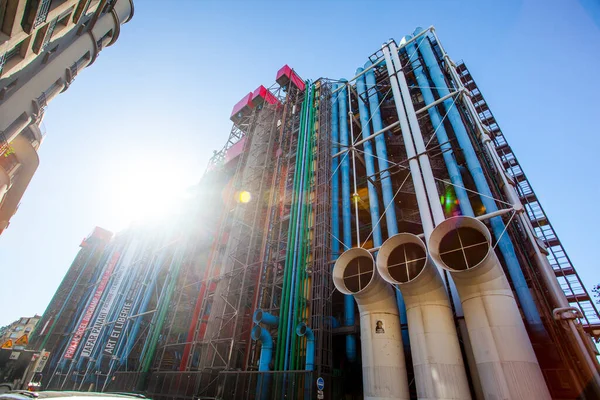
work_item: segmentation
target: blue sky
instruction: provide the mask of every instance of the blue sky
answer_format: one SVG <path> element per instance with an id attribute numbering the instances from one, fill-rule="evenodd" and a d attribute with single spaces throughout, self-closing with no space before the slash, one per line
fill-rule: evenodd
<path id="1" fill-rule="evenodd" d="M 418 26 L 435 25 L 445 47 L 455 60 L 464 59 L 491 107 L 575 265 L 588 287 L 600 281 L 596 252 L 600 245 L 595 227 L 600 225 L 599 212 L 593 211 L 600 196 L 598 179 L 600 139 L 597 123 L 600 87 L 600 29 L 600 6 L 595 0 L 495 1 L 286 1 L 181 1 L 137 0 L 134 19 L 124 26 L 117 44 L 104 50 L 94 65 L 82 72 L 68 91 L 51 102 L 45 121 L 47 136 L 40 150 L 41 164 L 10 226 L 0 238 L 0 264 L 2 271 L 0 326 L 32 313 L 42 313 L 79 248 L 80 241 L 97 225 L 113 230 L 124 228 L 130 215 L 155 209 L 165 193 L 178 190 L 199 180 L 213 151 L 222 146 L 230 130 L 229 113 L 238 99 L 261 84 L 272 85 L 277 70 L 287 62 L 305 78 L 348 78 L 390 36 L 398 40 Z"/>

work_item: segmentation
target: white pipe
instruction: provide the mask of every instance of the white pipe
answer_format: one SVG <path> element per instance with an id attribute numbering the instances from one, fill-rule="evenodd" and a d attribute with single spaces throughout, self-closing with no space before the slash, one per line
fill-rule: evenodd
<path id="1" fill-rule="evenodd" d="M 332 274 L 334 284 L 341 293 L 348 295 L 353 295 L 358 305 L 360 317 L 363 382 L 364 400 L 383 400 L 410 399 L 406 367 L 402 341 L 399 315 L 393 288 L 380 277 L 376 270 L 372 255 L 364 248 L 353 248 L 343 253 L 336 262 Z"/>
<path id="2" fill-rule="evenodd" d="M 431 31 L 433 32 L 434 27 L 430 25 L 430 27 L 415 35 L 409 40 L 404 42 L 399 45 L 398 51 L 409 44 L 415 41 L 426 34 L 427 32 Z M 348 82 L 352 82 L 364 74 L 384 61 L 384 58 L 378 58 L 372 65 L 365 69 L 361 72 L 348 80 Z M 340 91 L 342 87 L 340 87 L 333 91 L 332 90 L 332 95 Z"/>
<path id="3" fill-rule="evenodd" d="M 358 200 L 359 196 L 357 190 L 356 158 L 356 153 L 355 148 L 352 144 L 354 140 L 353 128 L 353 124 L 354 120 L 353 116 L 351 100 L 351 94 L 352 92 L 350 84 L 347 84 L 348 88 L 348 111 L 350 130 L 350 134 L 349 143 L 351 144 L 353 177 L 353 182 L 354 192 L 352 196 L 354 204 L 355 212 L 356 237 L 357 243 L 361 244 L 360 233 L 359 215 Z"/>
<path id="4" fill-rule="evenodd" d="M 416 115 L 424 112 L 431 108 L 436 106 L 442 103 L 446 100 L 455 96 L 455 95 L 462 94 L 460 93 L 462 92 L 457 90 L 446 95 L 416 111 Z"/>
<path id="5" fill-rule="evenodd" d="M 406 113 L 405 112 L 401 95 L 393 64 L 392 64 L 389 47 L 385 45 L 382 47 L 384 55 L 396 108 L 401 128 L 410 169 L 411 175 L 415 189 L 416 197 L 425 237 L 428 238 L 433 230 L 433 223 L 428 204 L 428 200 L 418 161 L 417 162 L 415 149 Z"/>
<path id="6" fill-rule="evenodd" d="M 462 100 L 475 123 L 479 134 L 479 139 L 483 144 L 487 154 L 492 161 L 502 182 L 502 188 L 504 193 L 518 213 L 519 220 L 524 229 L 534 251 L 534 255 L 537 266 L 545 286 L 548 290 L 554 307 L 562 308 L 569 307 L 569 303 L 546 257 L 541 251 L 534 229 L 529 218 L 524 213 L 524 209 L 517 191 L 514 181 L 508 177 L 502 161 L 489 135 L 489 131 L 484 127 L 470 97 L 462 95 Z M 576 356 L 581 360 L 581 364 L 586 367 L 586 374 L 590 376 L 593 391 L 600 397 L 600 375 L 598 371 L 599 366 L 596 356 L 580 338 L 580 334 L 573 329 L 574 324 L 572 320 L 568 320 L 568 328 L 575 343 Z M 456 70 L 456 66 L 441 45 L 434 30 L 432 30 L 448 65 L 448 69 L 454 81 L 458 91 L 466 90 Z"/>
<path id="7" fill-rule="evenodd" d="M 375 138 L 375 137 L 392 129 L 399 125 L 400 123 L 401 122 L 397 121 L 393 123 L 376 132 L 365 138 L 358 141 L 352 145 L 352 146 L 340 151 L 332 156 L 333 157 L 337 157 L 345 153 L 351 149 L 357 147 L 365 142 Z"/>
<path id="8" fill-rule="evenodd" d="M 446 400 L 471 399 L 470 391 L 452 311 L 444 283 L 437 269 L 428 255 L 424 242 L 415 235 L 407 233 L 401 233 L 387 239 L 379 250 L 377 257 L 377 269 L 382 278 L 388 282 L 399 286 L 406 304 L 411 350 L 417 388 L 417 395 L 420 400 Z"/>
<path id="9" fill-rule="evenodd" d="M 432 260 L 439 266 L 449 271 L 453 276 L 461 301 L 485 398 L 496 399 L 547 399 L 551 398 L 510 286 L 492 246 L 491 234 L 483 223 L 474 218 L 461 216 L 451 218 L 436 227 L 429 239 L 428 246 Z"/>
<path id="10" fill-rule="evenodd" d="M 394 41 L 388 43 L 390 49 L 393 65 L 400 88 L 404 105 L 408 119 L 413 140 L 420 165 L 422 174 L 433 219 L 434 225 L 441 223 L 445 219 L 443 211 L 439 200 L 439 196 L 435 182 L 429 158 L 425 146 L 422 134 L 412 101 L 410 93 L 398 54 L 398 50 Z"/>

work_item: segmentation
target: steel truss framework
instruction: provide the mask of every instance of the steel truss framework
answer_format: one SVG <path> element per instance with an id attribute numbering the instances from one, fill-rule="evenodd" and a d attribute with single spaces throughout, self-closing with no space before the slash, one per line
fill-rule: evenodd
<path id="1" fill-rule="evenodd" d="M 583 315 L 582 323 L 587 332 L 599 336 L 592 331 L 600 329 L 600 316 L 590 296 L 573 266 L 552 225 L 514 153 L 509 145 L 487 103 L 464 62 L 457 63 L 457 70 L 465 87 L 471 92 L 473 102 L 482 123 L 495 135 L 493 140 L 498 154 L 501 158 L 508 173 L 517 185 L 517 191 L 538 238 L 543 242 L 547 249 L 547 257 L 570 304 L 580 309 Z"/>

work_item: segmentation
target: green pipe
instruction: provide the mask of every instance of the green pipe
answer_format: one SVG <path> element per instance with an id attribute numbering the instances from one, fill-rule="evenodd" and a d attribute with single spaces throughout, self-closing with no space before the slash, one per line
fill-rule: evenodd
<path id="1" fill-rule="evenodd" d="M 296 324 L 303 322 L 303 317 L 306 312 L 307 302 L 306 291 L 308 280 L 306 269 L 310 252 L 310 229 L 309 224 L 312 217 L 312 204 L 310 200 L 311 187 L 313 182 L 314 176 L 315 138 L 315 125 L 316 113 L 314 101 L 316 89 L 313 87 L 311 106 L 311 113 L 309 130 L 310 138 L 310 145 L 308 177 L 305 198 L 306 204 L 305 221 L 304 223 L 306 227 L 304 231 L 303 243 L 302 266 L 301 272 L 302 276 L 301 285 L 299 289 L 300 295 L 299 317 L 296 322 Z M 296 369 L 300 369 L 301 364 L 304 360 L 300 352 L 301 338 L 298 336 L 298 350 L 296 353 Z"/>
<path id="2" fill-rule="evenodd" d="M 295 293 L 293 310 L 292 315 L 292 326 L 296 326 L 299 318 L 299 304 L 303 293 L 301 293 L 303 275 L 303 271 L 305 266 L 305 251 L 306 229 L 305 229 L 307 217 L 306 208 L 306 196 L 308 184 L 308 180 L 311 167 L 309 164 L 308 168 L 304 168 L 303 186 L 298 198 L 301 205 L 302 212 L 302 217 L 300 221 L 300 241 L 301 245 L 299 254 L 295 255 L 298 259 L 297 266 L 298 264 L 296 284 L 293 289 Z M 312 117 L 312 111 L 313 91 L 311 90 L 308 101 L 308 124 L 305 128 L 308 135 L 308 139 L 307 152 L 311 150 L 311 146 L 312 138 L 310 133 L 310 129 Z M 291 335 L 291 344 L 290 348 L 292 353 L 290 369 L 295 371 L 298 352 L 296 340 L 297 335 Z M 310 156 L 306 153 L 304 156 L 310 160 Z"/>
<path id="3" fill-rule="evenodd" d="M 280 326 L 278 332 L 278 336 L 277 369 L 283 369 L 284 357 L 284 345 L 285 341 L 288 315 L 285 311 L 280 311 Z M 280 305 L 280 310 L 285 310 L 289 304 L 289 296 L 291 273 L 290 262 L 293 255 L 292 252 L 286 252 L 286 260 L 284 272 L 284 281 L 282 297 L 282 301 Z M 297 217 L 296 209 L 293 205 L 295 201 L 296 192 L 298 184 L 298 175 L 295 169 L 294 176 L 294 182 L 292 194 L 292 199 L 290 207 L 291 214 L 290 219 L 290 223 L 288 227 L 288 241 L 286 249 L 289 249 L 295 237 L 295 232 L 292 228 L 295 224 Z M 301 146 L 298 145 L 296 159 L 301 156 L 302 150 Z M 301 117 L 300 134 L 300 143 L 302 136 L 303 120 Z M 306 106 L 306 102 L 303 102 L 300 116 L 302 116 Z"/>
<path id="4" fill-rule="evenodd" d="M 282 290 L 282 298 L 280 304 L 280 315 L 278 331 L 276 358 L 275 366 L 276 370 L 282 370 L 284 362 L 284 354 L 285 342 L 288 314 L 284 311 L 289 305 L 289 297 L 291 273 L 290 266 L 293 252 L 289 251 L 295 238 L 295 232 L 294 228 L 297 217 L 296 207 L 293 207 L 299 184 L 299 178 L 298 169 L 294 170 L 294 180 L 292 196 L 290 222 L 288 226 L 288 235 L 286 251 L 286 259 L 284 269 L 284 278 Z M 305 92 L 305 98 L 302 104 L 300 116 L 299 144 L 303 141 L 304 128 L 303 130 L 304 120 L 302 117 L 307 107 L 306 94 Z M 296 156 L 296 160 L 300 160 L 302 156 L 303 150 L 302 146 L 297 146 Z"/>
<path id="5" fill-rule="evenodd" d="M 168 311 L 170 302 L 181 267 L 183 256 L 185 252 L 186 245 L 185 243 L 178 247 L 172 261 L 173 268 L 170 274 L 170 279 L 167 287 L 166 294 L 163 298 L 159 307 L 159 313 L 156 322 L 152 328 L 151 336 L 149 336 L 149 344 L 145 353 L 141 355 L 142 362 L 140 378 L 137 384 L 139 390 L 145 390 L 149 373 L 165 319 Z"/>
<path id="6" fill-rule="evenodd" d="M 299 265 L 296 291 L 293 326 L 296 326 L 301 320 L 306 308 L 305 290 L 306 286 L 306 268 L 309 240 L 308 236 L 310 229 L 308 226 L 310 209 L 310 195 L 311 179 L 314 173 L 313 163 L 314 157 L 314 93 L 315 89 L 313 85 L 309 99 L 308 122 L 307 131 L 309 136 L 307 150 L 308 168 L 305 168 L 304 175 L 304 180 L 305 184 L 301 194 L 302 208 L 301 235 L 301 245 L 298 265 Z M 300 355 L 300 342 L 297 335 L 292 335 L 293 341 L 294 357 L 290 369 L 294 370 L 298 368 L 302 359 Z"/>

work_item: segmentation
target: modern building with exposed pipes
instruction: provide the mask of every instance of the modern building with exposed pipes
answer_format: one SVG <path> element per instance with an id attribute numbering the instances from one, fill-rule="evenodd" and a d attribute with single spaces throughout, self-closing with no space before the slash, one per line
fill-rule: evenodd
<path id="1" fill-rule="evenodd" d="M 163 222 L 139 223 L 113 237 L 100 231 L 88 238 L 44 315 L 31 341 L 33 347 L 51 354 L 40 375 L 45 389 L 120 391 L 139 391 L 154 399 L 599 399 L 600 385 L 594 340 L 600 339 L 600 317 L 508 141 L 465 63 L 452 61 L 433 27 L 385 43 L 357 67 L 355 76 L 310 80 L 286 64 L 274 74 L 274 83 L 252 84 L 231 111 L 232 128 L 225 146 L 214 154 L 204 176 L 175 214 Z"/>
<path id="2" fill-rule="evenodd" d="M 0 3 L 0 234 L 6 229 L 19 204 L 24 193 L 39 165 L 38 150 L 46 132 L 40 128 L 47 104 L 56 96 L 68 88 L 80 71 L 93 63 L 103 48 L 111 45 L 118 39 L 121 26 L 133 17 L 133 2 L 129 0 L 5 0 Z"/>

